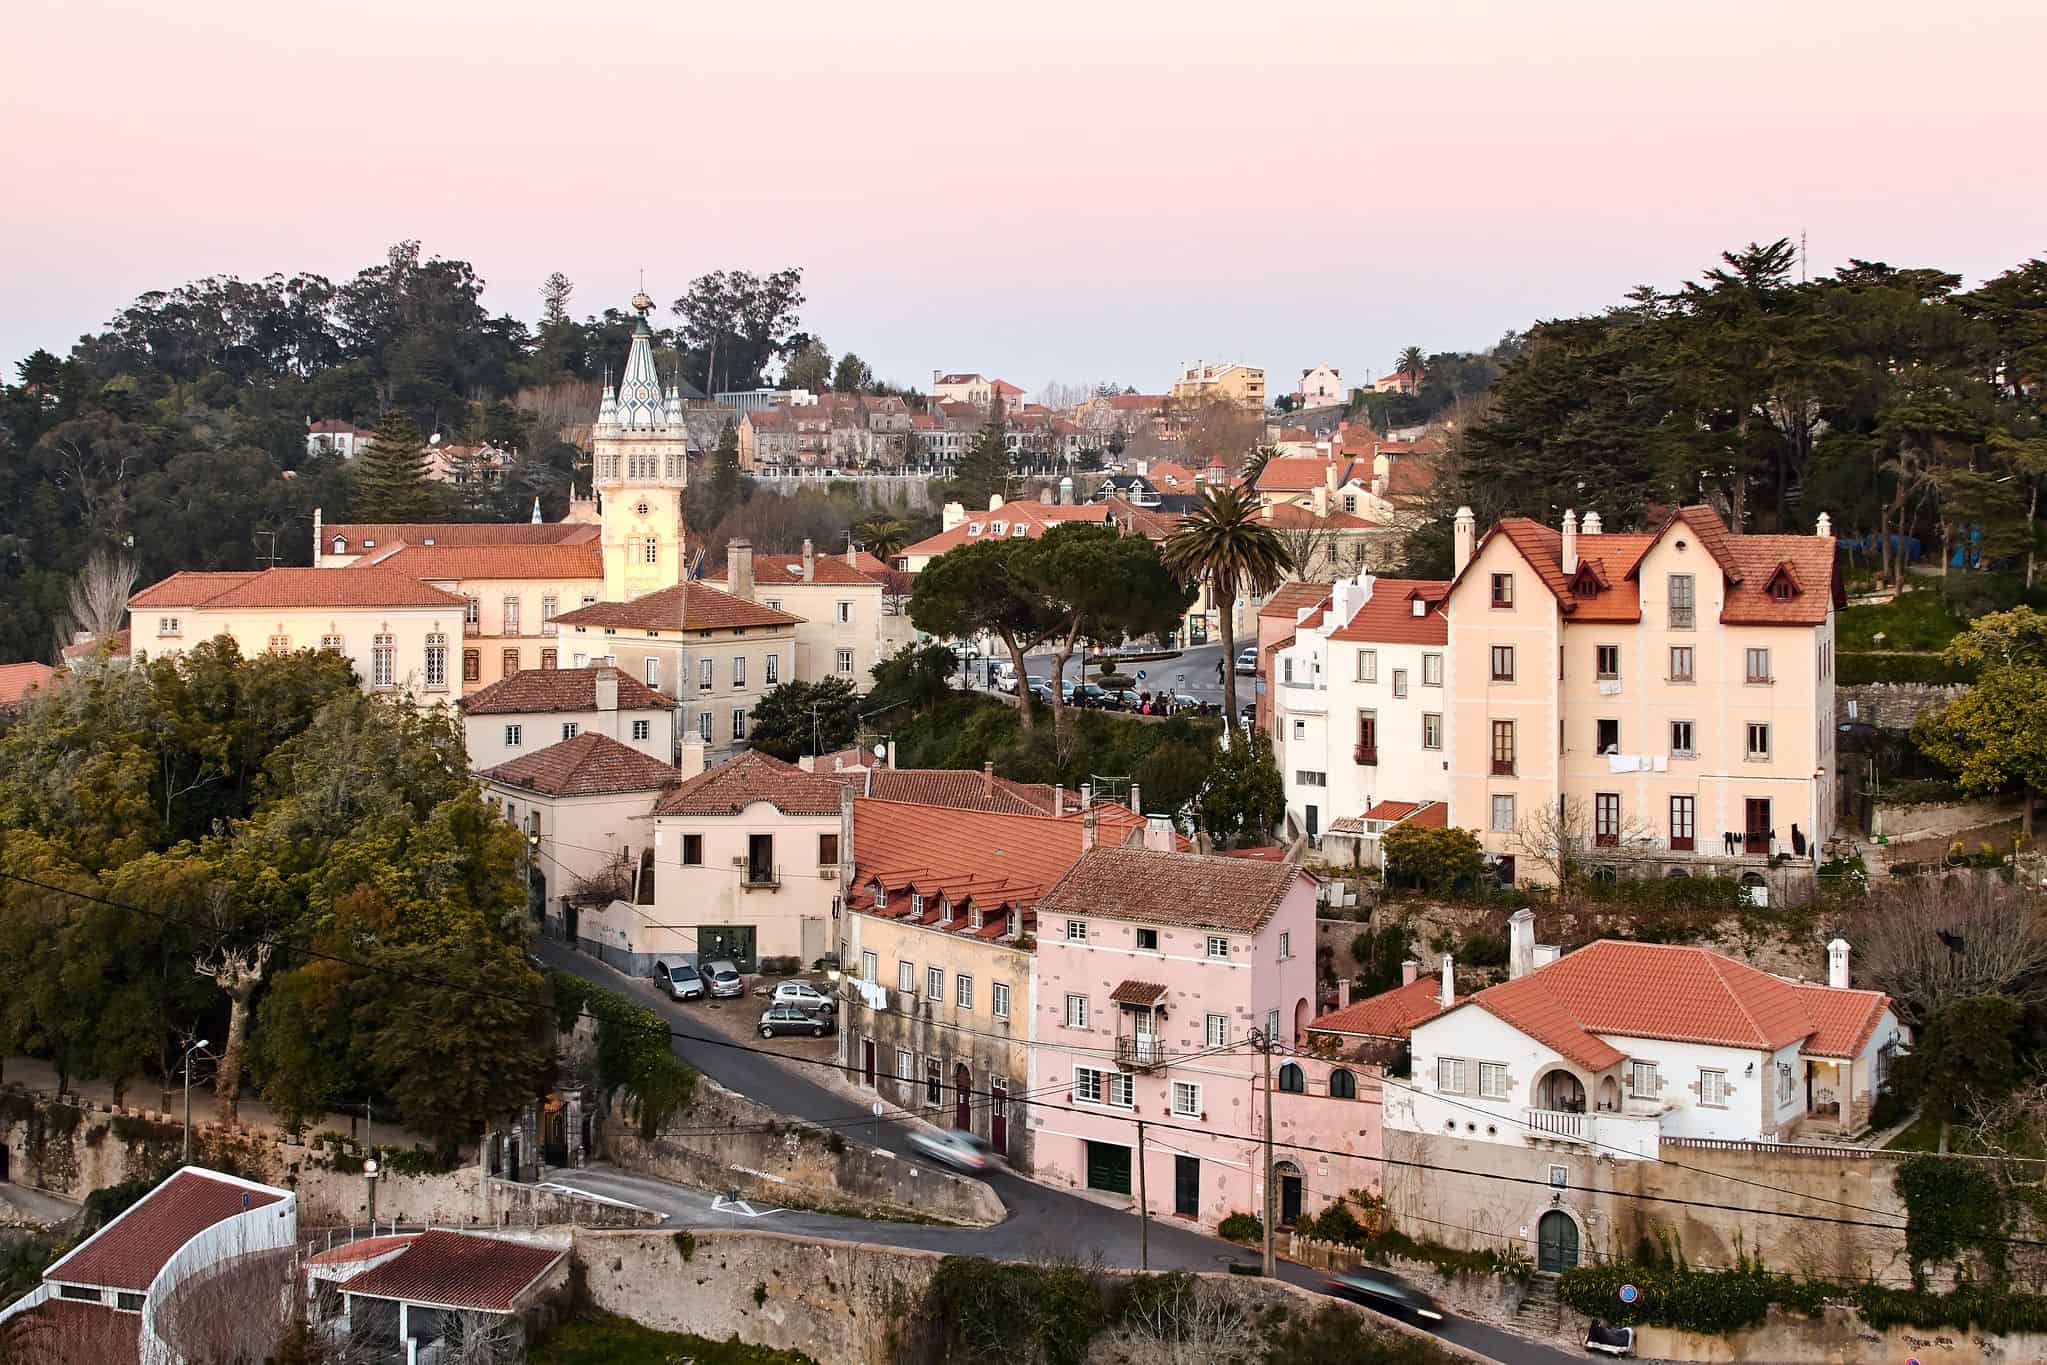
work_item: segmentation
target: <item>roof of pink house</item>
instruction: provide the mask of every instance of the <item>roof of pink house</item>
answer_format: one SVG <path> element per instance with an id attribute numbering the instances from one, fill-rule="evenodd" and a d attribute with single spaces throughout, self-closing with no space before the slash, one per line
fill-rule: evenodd
<path id="1" fill-rule="evenodd" d="M 1271 862 L 1137 848 L 1097 846 L 1080 857 L 1039 904 L 1041 914 L 1071 914 L 1253 934 L 1267 922 L 1304 874 L 1293 861 Z"/>

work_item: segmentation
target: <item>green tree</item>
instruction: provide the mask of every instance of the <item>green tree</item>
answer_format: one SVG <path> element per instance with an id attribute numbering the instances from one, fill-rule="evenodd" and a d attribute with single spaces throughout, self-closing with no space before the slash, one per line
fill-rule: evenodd
<path id="1" fill-rule="evenodd" d="M 1396 362 L 1395 373 L 1407 379 L 1413 386 L 1419 386 L 1428 371 L 1424 351 L 1419 346 L 1407 346 L 1399 354 Z"/>
<path id="2" fill-rule="evenodd" d="M 356 515 L 368 521 L 406 522 L 426 519 L 435 508 L 436 497 L 427 477 L 428 459 L 425 445 L 415 424 L 403 408 L 395 407 L 386 413 L 365 451 L 355 461 Z"/>
<path id="3" fill-rule="evenodd" d="M 1016 579 L 1039 604 L 1039 617 L 1053 626 L 1046 638 L 1052 660 L 1049 677 L 1061 679 L 1075 650 L 1088 643 L 1109 647 L 1128 639 L 1170 634 L 1192 601 L 1194 591 L 1177 580 L 1150 539 L 1102 525 L 1076 522 L 1054 527 L 1035 541 L 1026 540 L 1012 559 Z M 1063 731 L 1067 720 L 1059 689 L 1053 687 L 1050 700 L 1056 728 Z"/>
<path id="4" fill-rule="evenodd" d="M 1270 527 L 1259 518 L 1258 504 L 1235 485 L 1205 488 L 1200 506 L 1181 520 L 1164 544 L 1163 561 L 1185 586 L 1192 588 L 1207 583 L 1220 616 L 1224 661 L 1236 658 L 1234 610 L 1240 595 L 1262 595 L 1273 590 L 1294 567 L 1286 549 Z M 1238 711 L 1235 667 L 1224 668 L 1225 721 L 1236 726 Z"/>
<path id="5" fill-rule="evenodd" d="M 831 753 L 849 746 L 857 737 L 861 700 L 850 679 L 829 677 L 814 682 L 790 681 L 763 692 L 750 716 L 750 743 L 753 748 L 788 762 L 801 755 Z"/>
<path id="6" fill-rule="evenodd" d="M 858 524 L 855 529 L 859 546 L 886 563 L 891 562 L 909 542 L 908 527 L 895 517 L 884 514 L 872 517 Z"/>
<path id="7" fill-rule="evenodd" d="M 956 469 L 950 493 L 952 499 L 961 503 L 972 513 L 987 508 L 993 496 L 1006 492 L 1012 467 L 1006 439 L 1006 422 L 1001 395 L 997 392 L 991 399 L 983 424 L 962 456 Z"/>
<path id="8" fill-rule="evenodd" d="M 919 712 L 927 711 L 951 695 L 951 678 L 957 671 L 957 659 L 952 647 L 933 642 L 922 645 L 906 644 L 895 654 L 877 663 L 871 671 L 875 684 L 865 700 L 869 714 L 876 714 L 900 706 L 908 706 Z"/>
<path id="9" fill-rule="evenodd" d="M 1197 812 L 1200 826 L 1220 847 L 1262 843 L 1285 813 L 1284 781 L 1278 769 L 1270 738 L 1263 731 L 1254 728 L 1234 731 L 1227 748 L 1215 756 L 1211 774 L 1198 799 Z"/>
<path id="10" fill-rule="evenodd" d="M 1483 849 L 1476 836 L 1469 830 L 1457 828 L 1429 828 L 1412 824 L 1398 824 L 1380 836 L 1388 881 L 1420 887 L 1434 894 L 1447 895 L 1461 884 L 1475 884 L 1483 869 Z"/>
<path id="11" fill-rule="evenodd" d="M 784 388 L 808 390 L 813 393 L 825 392 L 830 386 L 833 359 L 821 342 L 813 340 L 790 358 L 784 372 L 782 384 Z"/>
<path id="12" fill-rule="evenodd" d="M 1971 793 L 1985 793 L 2018 787 L 2022 795 L 2022 834 L 2031 837 L 2035 799 L 2047 785 L 2047 616 L 2021 607 L 1979 618 L 1949 644 L 1943 656 L 1953 663 L 1980 667 L 1978 679 L 1967 692 L 1938 710 L 1921 715 L 1914 726 L 1914 738 L 1923 753 L 1956 772 L 1958 784 Z"/>
<path id="13" fill-rule="evenodd" d="M 940 639 L 970 642 L 984 635 L 1000 639 L 1010 656 L 1018 678 L 1027 676 L 1025 657 L 1052 636 L 1063 624 L 1031 586 L 1021 559 L 1033 553 L 1033 541 L 1008 538 L 976 540 L 937 557 L 916 577 L 909 611 L 917 630 Z M 1019 726 L 1026 734 L 1034 728 L 1035 704 L 1027 688 L 1018 688 Z"/>
<path id="14" fill-rule="evenodd" d="M 832 373 L 831 386 L 834 391 L 851 394 L 864 392 L 872 387 L 874 381 L 871 368 L 862 359 L 851 351 L 840 357 Z"/>
<path id="15" fill-rule="evenodd" d="M 707 506 L 703 509 L 701 524 L 707 530 L 716 526 L 744 499 L 746 490 L 740 466 L 738 433 L 733 422 L 729 419 L 722 424 L 717 444 L 712 454 L 710 477 L 707 483 Z"/>
<path id="16" fill-rule="evenodd" d="M 2026 1021 L 2024 1005 L 2007 995 L 1988 995 L 1959 999 L 1935 1014 L 1916 1039 L 1911 1053 L 1904 1059 L 1905 1081 L 1920 1098 L 1924 1112 L 1940 1122 L 1938 1151 L 1948 1152 L 1952 1122 L 1967 1116 L 1972 1105 L 1995 1100 L 2008 1093 L 2020 1078 L 2018 1041 Z"/>

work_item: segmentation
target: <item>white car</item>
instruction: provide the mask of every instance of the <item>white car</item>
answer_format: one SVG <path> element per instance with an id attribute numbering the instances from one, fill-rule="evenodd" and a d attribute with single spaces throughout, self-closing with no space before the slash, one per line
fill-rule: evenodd
<path id="1" fill-rule="evenodd" d="M 810 1012 L 829 1016 L 836 1012 L 836 1003 L 832 996 L 820 991 L 806 981 L 785 981 L 777 985 L 771 1001 L 772 1006 L 794 1006 Z"/>
<path id="2" fill-rule="evenodd" d="M 744 979 L 731 961 L 720 961 L 711 962 L 703 971 L 710 984 L 710 995 L 714 998 L 732 998 L 744 995 L 746 989 Z"/>
<path id="3" fill-rule="evenodd" d="M 963 1171 L 976 1172 L 984 1171 L 995 1163 L 997 1155 L 989 1143 L 970 1131 L 951 1128 L 915 1127 L 906 1136 L 906 1141 L 921 1153 L 941 1163 Z"/>

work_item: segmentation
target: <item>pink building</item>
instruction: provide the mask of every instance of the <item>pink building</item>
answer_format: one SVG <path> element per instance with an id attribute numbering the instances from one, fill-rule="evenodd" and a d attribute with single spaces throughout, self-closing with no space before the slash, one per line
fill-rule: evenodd
<path id="1" fill-rule="evenodd" d="M 1304 1055 L 1315 992 L 1315 882 L 1294 864 L 1173 852 L 1165 820 L 1154 819 L 1141 849 L 1096 847 L 1086 852 L 1038 903 L 1032 1136 L 1039 1179 L 1130 1199 L 1141 1188 L 1150 1212 L 1212 1229 L 1232 1212 L 1259 1212 L 1264 1200 L 1265 1074 L 1272 1076 L 1273 1186 L 1282 1226 L 1350 1191 L 1379 1186 L 1381 1069 Z M 1254 1030 L 1277 1043 L 1269 1059 L 1251 1043 Z"/>

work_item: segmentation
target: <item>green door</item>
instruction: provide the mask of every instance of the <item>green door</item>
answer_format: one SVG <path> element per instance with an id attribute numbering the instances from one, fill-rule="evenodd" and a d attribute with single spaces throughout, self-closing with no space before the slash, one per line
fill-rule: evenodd
<path id="1" fill-rule="evenodd" d="M 1579 1236 L 1577 1226 L 1570 1216 L 1558 1210 L 1550 1210 L 1542 1215 L 1539 1224 L 1539 1254 L 1538 1269 L 1545 1273 L 1558 1273 L 1578 1266 Z"/>
<path id="2" fill-rule="evenodd" d="M 1132 1157 L 1130 1147 L 1088 1140 L 1087 1145 L 1087 1188 L 1125 1195 L 1131 1194 Z"/>

